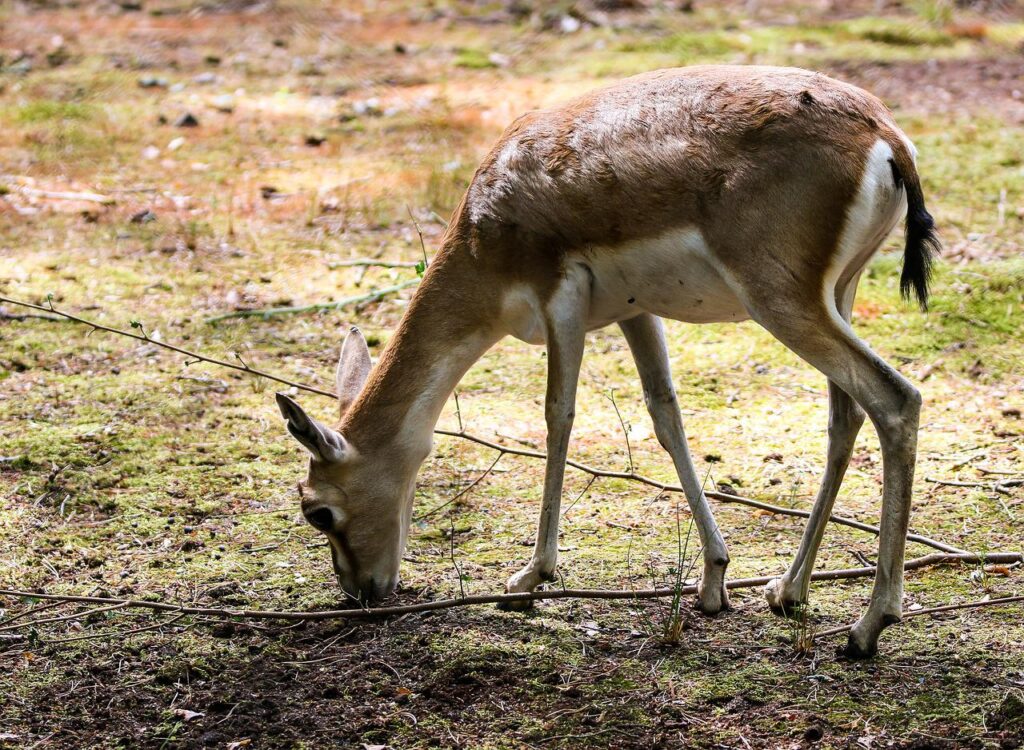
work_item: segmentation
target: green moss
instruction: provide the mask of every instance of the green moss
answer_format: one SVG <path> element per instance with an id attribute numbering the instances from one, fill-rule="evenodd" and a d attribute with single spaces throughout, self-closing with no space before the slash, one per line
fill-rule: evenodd
<path id="1" fill-rule="evenodd" d="M 487 52 L 483 50 L 468 48 L 458 50 L 453 63 L 458 67 L 477 70 L 497 67 L 497 63 L 492 60 Z"/>

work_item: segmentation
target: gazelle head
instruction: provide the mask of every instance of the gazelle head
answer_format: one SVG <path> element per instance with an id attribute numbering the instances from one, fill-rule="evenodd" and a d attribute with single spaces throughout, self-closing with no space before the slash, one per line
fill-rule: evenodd
<path id="1" fill-rule="evenodd" d="M 410 519 L 416 469 L 409 473 L 396 466 L 382 466 L 377 456 L 364 455 L 338 431 L 312 418 L 291 398 L 278 392 L 276 399 L 289 431 L 310 453 L 308 475 L 298 486 L 303 517 L 328 538 L 335 572 L 342 589 L 349 595 L 362 601 L 372 601 L 386 597 L 395 590 Z M 353 327 L 343 344 L 336 378 L 342 418 L 356 399 L 370 373 L 370 356 L 365 340 L 357 328 Z"/>

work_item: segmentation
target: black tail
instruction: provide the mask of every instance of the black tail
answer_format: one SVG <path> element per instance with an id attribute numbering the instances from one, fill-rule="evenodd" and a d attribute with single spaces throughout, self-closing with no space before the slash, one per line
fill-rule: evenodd
<path id="1" fill-rule="evenodd" d="M 937 236 L 933 218 L 926 209 L 919 179 L 912 156 L 901 138 L 893 146 L 892 170 L 897 186 L 901 184 L 906 188 L 908 206 L 906 219 L 904 260 L 900 283 L 900 290 L 903 298 L 909 300 L 912 289 L 922 310 L 926 310 L 929 293 L 929 285 L 932 269 L 933 257 L 941 251 L 941 243 Z"/>

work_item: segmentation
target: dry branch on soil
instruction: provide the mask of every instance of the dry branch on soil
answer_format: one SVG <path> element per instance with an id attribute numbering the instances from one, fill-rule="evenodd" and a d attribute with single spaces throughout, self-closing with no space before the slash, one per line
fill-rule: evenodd
<path id="1" fill-rule="evenodd" d="M 990 599 L 986 599 L 956 604 L 944 605 L 916 610 L 906 611 L 901 614 L 902 619 L 937 614 L 947 612 L 1016 603 L 1024 603 L 1024 595 L 1017 595 Z M 816 632 L 815 638 L 827 637 L 851 631 L 853 625 L 849 624 Z"/>
<path id="2" fill-rule="evenodd" d="M 294 381 L 251 367 L 238 357 L 238 363 L 217 359 L 149 337 L 140 325 L 141 334 L 106 326 L 56 308 L 50 302 L 45 306 L 1 296 L 1 302 L 41 311 L 99 330 L 146 342 L 186 356 L 193 362 L 199 361 L 247 373 L 308 392 L 336 399 L 336 393 Z M 639 482 L 665 492 L 684 493 L 681 486 L 661 482 L 632 471 L 623 472 L 600 469 L 569 459 L 566 464 L 588 474 L 593 478 L 613 478 Z M 508 447 L 461 430 L 434 429 L 435 434 L 467 440 L 499 452 L 499 460 L 504 454 L 544 460 L 548 457 L 544 452 Z M 810 516 L 810 511 L 782 507 L 733 494 L 706 490 L 705 496 L 722 502 L 743 505 L 775 514 L 806 518 Z M 919 534 L 907 534 L 907 539 L 946 553 L 963 554 L 964 550 Z M 877 536 L 880 530 L 877 526 L 832 514 L 828 522 L 868 532 Z M 426 514 L 431 515 L 439 509 L 435 508 Z"/>
<path id="3" fill-rule="evenodd" d="M 343 619 L 368 619 L 441 610 L 464 606 L 557 599 L 649 599 L 692 595 L 698 593 L 696 584 L 678 587 L 624 590 L 602 589 L 553 589 L 530 592 L 476 595 L 403 605 L 316 611 L 275 611 L 193 607 L 158 601 L 142 601 L 103 597 L 50 594 L 0 588 L 0 596 L 136 608 L 187 615 L 196 615 L 261 620 L 312 621 Z M 903 570 L 914 570 L 942 564 L 1008 564 L 1024 562 L 1024 552 L 995 552 L 986 554 L 970 554 L 934 553 L 906 561 Z M 813 572 L 811 580 L 822 581 L 846 580 L 874 576 L 876 569 L 873 565 L 866 567 Z M 778 576 L 763 576 L 726 581 L 726 589 L 746 589 L 764 586 Z M 1010 597 L 989 601 L 993 604 L 1016 601 L 1024 597 Z M 25 621 L 19 627 L 32 627 L 34 621 Z"/>

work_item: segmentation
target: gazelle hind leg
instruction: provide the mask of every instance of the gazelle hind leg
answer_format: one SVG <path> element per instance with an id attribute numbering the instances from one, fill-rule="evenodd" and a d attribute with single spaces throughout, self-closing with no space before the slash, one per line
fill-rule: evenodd
<path id="1" fill-rule="evenodd" d="M 772 299 L 750 301 L 752 316 L 784 344 L 824 374 L 863 408 L 875 427 L 881 443 L 883 463 L 883 492 L 877 570 L 869 607 L 850 632 L 846 654 L 855 658 L 869 657 L 876 652 L 879 635 L 885 626 L 899 621 L 901 616 L 905 541 L 909 520 L 921 399 L 918 391 L 895 370 L 868 348 L 853 332 L 829 301 L 808 309 L 806 296 L 797 289 L 787 290 L 776 288 Z M 791 304 L 781 304 L 780 296 L 792 297 Z"/>
<path id="2" fill-rule="evenodd" d="M 797 553 L 786 574 L 766 585 L 765 596 L 773 612 L 782 615 L 792 615 L 799 606 L 806 604 L 816 557 L 835 501 L 849 462 L 856 439 L 866 414 L 855 401 L 831 379 L 828 383 L 829 401 L 828 444 L 826 466 L 821 485 Z M 854 278 L 837 301 L 840 313 L 845 321 L 849 324 L 858 278 Z"/>
<path id="3" fill-rule="evenodd" d="M 703 549 L 704 568 L 699 589 L 699 606 L 706 614 L 713 614 L 730 607 L 725 587 L 725 574 L 729 558 L 724 540 L 719 530 L 690 455 L 673 384 L 661 319 L 649 314 L 644 314 L 620 323 L 635 360 L 641 380 L 645 402 L 652 418 L 658 440 L 671 456 L 696 524 Z"/>

